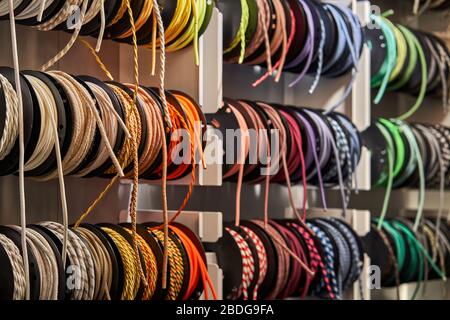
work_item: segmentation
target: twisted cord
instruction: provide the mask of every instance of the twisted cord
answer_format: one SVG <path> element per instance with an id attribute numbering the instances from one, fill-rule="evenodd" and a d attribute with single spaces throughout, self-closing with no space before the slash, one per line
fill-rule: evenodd
<path id="1" fill-rule="evenodd" d="M 19 66 L 16 31 L 13 0 L 9 0 L 9 10 L 10 26 L 14 71 L 15 85 L 17 93 L 18 102 L 19 130 L 19 186 L 20 208 L 20 221 L 22 229 L 21 232 L 22 260 L 25 276 L 25 297 L 28 301 L 30 297 L 30 282 L 29 275 L 28 252 L 26 240 L 27 239 L 26 220 L 25 186 L 24 176 L 25 156 L 24 133 L 24 119 L 22 95 L 21 82 L 19 71 L 20 70 Z"/>
<path id="2" fill-rule="evenodd" d="M 75 31 L 72 36 L 71 38 L 64 48 L 45 64 L 41 67 L 41 71 L 45 71 L 47 70 L 66 55 L 69 50 L 71 49 L 77 38 L 81 29 L 83 23 L 87 8 L 88 0 L 84 0 L 83 3 L 80 16 L 80 20 L 76 27 Z"/>
<path id="3" fill-rule="evenodd" d="M 1 233 L 0 236 L 0 243 L 4 248 L 12 266 L 14 282 L 14 287 L 13 300 L 23 300 L 26 296 L 26 275 L 23 267 L 24 265 L 22 257 L 18 248 L 14 243 L 14 242 Z"/>
<path id="4" fill-rule="evenodd" d="M 3 91 L 5 95 L 6 101 L 6 115 L 4 127 L 2 135 L 0 141 L 0 160 L 3 160 L 10 152 L 13 147 L 16 140 L 18 136 L 19 108 L 19 104 L 17 94 L 13 87 L 9 82 L 4 76 L 0 74 L 0 80 Z"/>

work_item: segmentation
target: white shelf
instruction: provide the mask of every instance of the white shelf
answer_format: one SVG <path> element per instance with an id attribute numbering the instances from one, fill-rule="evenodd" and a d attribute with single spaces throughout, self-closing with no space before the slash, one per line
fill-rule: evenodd
<path id="1" fill-rule="evenodd" d="M 223 272 L 221 268 L 219 266 L 217 261 L 217 257 L 215 253 L 207 252 L 206 253 L 208 271 L 214 288 L 217 294 L 217 299 L 222 301 L 223 297 Z M 208 288 L 209 292 L 209 299 L 212 300 L 212 294 L 210 290 Z M 205 299 L 204 294 L 203 294 L 201 298 L 203 300 Z"/>

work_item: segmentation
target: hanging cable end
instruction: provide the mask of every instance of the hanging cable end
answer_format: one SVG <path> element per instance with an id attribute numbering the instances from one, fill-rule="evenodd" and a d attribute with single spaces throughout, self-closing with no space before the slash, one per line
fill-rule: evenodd
<path id="1" fill-rule="evenodd" d="M 393 9 L 390 9 L 388 10 L 383 13 L 382 14 L 381 16 L 385 18 L 389 17 L 390 16 L 394 15 L 394 13 L 395 13 Z"/>

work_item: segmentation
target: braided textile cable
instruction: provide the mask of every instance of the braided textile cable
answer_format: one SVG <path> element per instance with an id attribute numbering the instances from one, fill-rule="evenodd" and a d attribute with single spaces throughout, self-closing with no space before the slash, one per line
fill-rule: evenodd
<path id="1" fill-rule="evenodd" d="M 265 298 L 269 300 L 276 299 L 281 292 L 284 288 L 288 280 L 290 267 L 289 260 L 289 255 L 295 255 L 293 252 L 289 254 L 288 250 L 290 251 L 287 246 L 283 238 L 278 231 L 273 228 L 270 224 L 265 225 L 262 221 L 253 220 L 253 222 L 262 228 L 264 228 L 270 237 L 274 242 L 275 248 L 278 264 L 278 271 L 276 277 L 276 281 L 273 289 L 271 293 Z"/>
<path id="2" fill-rule="evenodd" d="M 125 124 L 128 128 L 129 133 L 130 131 L 130 136 L 134 136 L 137 129 L 136 128 L 138 125 L 138 121 L 136 117 L 138 117 L 136 108 L 132 108 L 133 104 L 131 98 L 121 89 L 115 85 L 109 84 L 110 87 L 122 103 L 124 107 L 125 119 Z M 111 180 L 110 182 L 94 201 L 86 210 L 80 217 L 75 224 L 74 228 L 76 229 L 95 208 L 103 199 L 115 183 L 119 177 L 115 170 L 115 166 L 113 166 L 104 172 L 110 174 L 116 174 Z M 121 167 L 126 168 L 132 162 L 131 155 L 131 147 L 132 149 L 131 140 L 133 139 L 127 139 L 121 149 L 119 153 L 118 159 Z"/>
<path id="3" fill-rule="evenodd" d="M 154 10 L 156 17 L 158 28 L 159 39 L 160 57 L 159 92 L 160 98 L 162 102 L 164 113 L 164 117 L 167 124 L 170 129 L 173 126 L 169 114 L 169 110 L 166 97 L 165 90 L 165 82 L 166 60 L 166 43 L 164 30 L 164 26 L 159 5 L 156 0 L 152 0 L 154 1 Z"/>
<path id="4" fill-rule="evenodd" d="M 94 57 L 96 61 L 97 64 L 100 68 L 105 74 L 107 78 L 111 81 L 115 80 L 114 79 L 104 63 L 103 63 L 101 59 L 93 47 L 87 41 L 83 39 L 79 39 L 79 40 L 91 53 Z"/>
<path id="5" fill-rule="evenodd" d="M 387 213 L 388 206 L 394 178 L 393 174 L 394 168 L 394 145 L 393 147 L 394 142 L 391 136 L 385 127 L 381 124 L 377 122 L 376 125 L 379 130 L 382 134 L 386 141 L 387 145 L 386 151 L 387 155 L 388 175 L 388 179 L 382 208 L 379 221 L 378 219 L 377 229 L 381 229 L 385 218 Z"/>
<path id="6" fill-rule="evenodd" d="M 37 261 L 40 277 L 40 287 L 39 300 L 57 300 L 58 294 L 58 273 L 57 258 L 46 239 L 39 233 L 32 229 L 28 228 L 27 233 L 27 242 L 31 249 Z M 13 229 L 20 232 L 20 226 L 9 226 Z"/>
<path id="7" fill-rule="evenodd" d="M 278 69 L 277 73 L 275 77 L 275 82 L 279 83 L 284 68 L 289 48 L 288 43 L 286 28 L 286 16 L 287 15 L 283 14 L 278 18 L 281 20 L 282 36 L 282 41 L 281 56 L 279 60 Z M 291 34 L 292 38 L 296 32 L 292 32 L 293 28 L 295 28 L 295 17 L 291 22 Z M 290 9 L 291 18 L 293 13 Z"/>
<path id="8" fill-rule="evenodd" d="M 55 151 L 57 166 L 57 171 L 59 186 L 61 203 L 61 207 L 63 215 L 63 224 L 65 229 L 62 253 L 63 257 L 63 265 L 65 266 L 66 261 L 67 241 L 68 236 L 67 232 L 68 226 L 68 214 L 64 180 L 63 163 L 61 155 L 58 132 L 56 103 L 48 87 L 39 79 L 31 76 L 26 76 L 35 91 L 39 105 L 43 109 L 41 112 L 41 118 L 48 118 L 44 123 L 47 127 L 45 131 L 48 149 L 45 153 L 45 158 L 39 160 L 39 164 L 46 159 L 49 153 L 53 150 Z M 34 167 L 34 165 L 29 163 L 34 160 L 32 156 L 27 163 L 26 166 Z M 35 148 L 44 153 L 42 149 L 37 147 Z"/>
<path id="9" fill-rule="evenodd" d="M 241 287 L 233 298 L 234 299 L 238 299 L 241 295 L 243 300 L 249 300 L 249 294 L 248 289 L 253 280 L 254 276 L 255 268 L 254 261 L 252 253 L 248 244 L 240 234 L 233 230 L 229 228 L 225 228 L 230 234 L 233 238 L 239 248 L 241 255 L 243 267 Z"/>
<path id="10" fill-rule="evenodd" d="M 344 203 L 346 209 L 348 205 L 350 200 L 352 185 L 353 166 L 351 159 L 352 159 L 349 146 L 348 141 L 340 125 L 335 120 L 330 117 L 327 118 L 336 134 L 337 138 L 337 147 L 339 154 L 339 161 L 347 171 L 345 175 L 345 181 L 344 194 L 345 198 Z"/>
<path id="11" fill-rule="evenodd" d="M 24 0 L 13 0 L 10 5 L 9 1 L 1 1 L 0 4 L 0 15 L 3 16 L 8 14 L 9 7 L 11 6 L 14 9 L 12 10 L 16 10 L 22 2 Z"/>
<path id="12" fill-rule="evenodd" d="M 16 92 L 9 81 L 2 75 L 0 73 L 0 78 L 1 86 L 5 95 L 6 101 L 6 113 L 5 122 L 3 130 L 0 141 L 0 160 L 3 160 L 10 152 L 13 147 L 18 136 L 19 110 L 19 106 L 18 97 Z"/>
<path id="13" fill-rule="evenodd" d="M 46 9 L 46 0 L 41 0 L 41 3 L 37 18 L 37 21 L 40 22 L 42 21 L 43 14 L 45 9 Z"/>
<path id="14" fill-rule="evenodd" d="M 338 285 L 337 278 L 334 267 L 335 256 L 332 244 L 331 244 L 330 240 L 323 231 L 316 226 L 310 223 L 306 224 L 313 230 L 321 244 L 323 248 L 324 252 L 324 266 L 327 272 L 328 278 L 330 281 L 329 285 L 333 292 L 335 297 L 334 298 L 330 296 L 331 299 L 341 299 L 340 293 Z M 324 286 L 327 286 L 326 282 Z M 329 290 L 329 288 L 326 289 Z"/>
<path id="15" fill-rule="evenodd" d="M 81 227 L 76 229 L 76 231 L 80 236 L 85 239 L 90 249 L 95 263 L 96 271 L 96 285 L 94 295 L 94 299 L 99 300 L 111 300 L 110 294 L 110 290 L 112 283 L 112 261 L 110 256 L 107 250 L 101 241 L 93 232 L 85 228 Z"/>
<path id="16" fill-rule="evenodd" d="M 162 136 L 162 177 L 161 181 L 162 189 L 163 224 L 164 238 L 163 244 L 164 248 L 163 257 L 162 284 L 163 289 L 167 288 L 168 256 L 168 243 L 169 223 L 167 197 L 167 176 L 168 156 L 166 136 L 164 133 Z M 168 105 L 165 90 L 166 47 L 166 42 L 164 30 L 164 26 L 159 6 L 157 0 L 153 0 L 154 8 L 154 14 L 155 14 L 158 27 L 160 51 L 159 95 L 162 102 L 164 113 L 164 118 L 168 128 L 172 128 L 172 123 L 170 117 Z M 155 52 L 155 37 L 152 42 L 153 44 L 153 52 Z M 151 73 L 154 74 L 154 68 Z M 155 17 L 153 21 L 155 25 Z M 153 62 L 153 69 L 155 65 Z"/>
<path id="17" fill-rule="evenodd" d="M 121 257 L 124 265 L 124 285 L 121 297 L 121 300 L 134 300 L 136 296 L 139 289 L 140 281 L 139 275 L 136 271 L 134 252 L 133 248 L 124 237 L 117 232 L 112 229 L 106 227 L 102 227 L 103 232 L 104 231 L 111 237 L 118 248 Z"/>
<path id="18" fill-rule="evenodd" d="M 438 235 L 441 225 L 442 218 L 444 209 L 445 195 L 445 175 L 449 165 L 445 163 L 444 155 L 441 146 L 442 146 L 441 141 L 442 135 L 436 128 L 432 127 L 428 129 L 430 129 L 432 134 L 435 141 L 438 146 L 436 149 L 438 157 L 439 165 L 439 201 L 438 212 L 436 222 L 436 228 L 435 230 L 433 247 L 438 247 Z M 436 251 L 434 251 L 433 256 L 433 260 L 437 259 L 436 258 Z"/>
<path id="19" fill-rule="evenodd" d="M 229 47 L 224 49 L 224 54 L 231 52 L 232 50 L 236 48 L 239 43 L 241 45 L 239 59 L 238 63 L 241 64 L 243 63 L 245 57 L 246 43 L 246 32 L 249 22 L 249 10 L 248 3 L 244 0 L 240 0 L 242 13 L 241 15 L 241 19 L 237 35 L 233 40 Z"/>
<path id="20" fill-rule="evenodd" d="M 164 118 L 168 128 L 172 128 L 172 123 L 165 93 L 165 67 L 166 57 L 164 27 L 159 6 L 157 0 L 153 0 L 153 11 L 154 15 L 153 24 L 154 32 L 156 24 L 158 27 L 160 51 L 160 57 L 161 67 L 159 77 L 160 82 L 159 87 L 159 94 L 162 102 L 164 113 Z M 162 192 L 163 214 L 165 239 L 164 242 L 164 248 L 166 248 L 168 243 L 168 219 L 167 192 L 167 152 L 166 137 L 163 133 L 162 138 L 162 151 L 163 157 L 162 176 L 161 180 L 162 184 Z M 125 13 L 128 9 L 130 22 L 132 27 L 134 50 L 135 87 L 134 94 L 136 99 L 139 78 L 138 71 L 138 58 L 136 32 L 134 21 L 129 2 L 128 0 L 123 0 L 118 13 L 110 25 L 116 23 Z M 112 179 L 112 180 L 89 208 L 83 214 L 77 223 L 77 226 L 93 210 L 117 181 L 118 175 Z M 108 78 L 112 80 L 112 76 L 95 51 L 86 41 L 81 40 L 84 45 L 89 49 L 94 56 L 100 68 L 104 71 Z M 163 275 L 162 286 L 166 289 L 167 281 L 167 271 L 168 257 L 167 250 L 164 250 Z M 155 40 L 156 33 L 153 32 L 153 57 L 155 57 Z M 153 58 L 152 74 L 154 74 L 155 58 Z M 137 193 L 137 187 L 133 186 L 132 192 Z M 142 277 L 143 272 L 140 272 Z M 133 183 L 136 182 L 134 178 Z"/>
<path id="21" fill-rule="evenodd" d="M 268 266 L 267 255 L 264 245 L 261 240 L 252 230 L 244 226 L 239 227 L 245 231 L 251 240 L 254 244 L 256 248 L 259 264 L 259 270 L 258 281 L 255 286 L 251 300 L 258 300 L 258 290 L 264 279 L 266 275 Z"/>
<path id="22" fill-rule="evenodd" d="M 12 267 L 14 280 L 14 287 L 13 300 L 21 300 L 25 299 L 26 295 L 26 285 L 25 274 L 23 260 L 18 247 L 8 238 L 4 235 L 0 233 L 0 243 L 4 248 L 9 259 Z"/>
<path id="23" fill-rule="evenodd" d="M 24 75 L 30 83 L 34 90 L 36 95 L 41 115 L 40 131 L 39 134 L 38 142 L 33 153 L 25 164 L 24 171 L 30 171 L 38 167 L 46 160 L 53 150 L 56 141 L 53 138 L 53 128 L 51 122 L 55 117 L 55 113 L 57 113 L 55 101 L 48 87 L 39 79 L 28 75 Z"/>
<path id="24" fill-rule="evenodd" d="M 295 205 L 292 193 L 291 183 L 289 174 L 287 166 L 286 155 L 287 144 L 286 141 L 286 131 L 281 119 L 278 113 L 269 105 L 260 103 L 259 105 L 266 111 L 270 118 L 273 124 L 276 129 L 274 130 L 279 130 L 281 146 L 280 147 L 281 160 L 282 162 L 281 164 L 284 171 L 284 175 L 286 180 L 291 207 L 296 216 L 301 224 L 305 224 Z M 278 237 L 273 239 L 294 259 L 311 275 L 313 275 L 313 273 L 309 267 L 289 248 L 287 247 L 285 243 L 278 241 Z M 304 215 L 306 212 L 306 204 L 307 200 L 306 189 L 304 189 L 303 201 Z M 264 228 L 266 229 L 268 223 L 264 222 Z M 303 179 L 305 179 L 305 175 L 303 175 Z M 274 158 L 271 158 L 271 163 Z M 267 184 L 266 187 L 267 190 Z"/>
<path id="25" fill-rule="evenodd" d="M 447 81 L 445 73 L 446 71 L 445 59 L 442 59 L 442 57 L 436 50 L 436 49 L 431 42 L 429 38 L 425 38 L 427 42 L 428 46 L 435 61 L 438 61 L 439 76 L 441 80 L 442 90 L 442 104 L 444 112 L 447 110 Z"/>
<path id="26" fill-rule="evenodd" d="M 319 58 L 318 66 L 316 70 L 316 74 L 314 78 L 314 80 L 309 90 L 309 94 L 313 94 L 319 83 L 321 74 L 322 73 L 323 63 L 324 47 L 326 39 L 326 35 L 324 23 L 322 19 L 320 19 L 321 40 L 320 41 L 318 55 L 319 53 L 318 60 Z"/>
<path id="27" fill-rule="evenodd" d="M 75 30 L 71 38 L 64 48 L 45 64 L 41 67 L 41 71 L 45 71 L 47 70 L 66 55 L 69 50 L 71 49 L 77 38 L 81 29 L 82 25 L 83 24 L 86 12 L 88 3 L 90 1 L 86 0 L 81 0 L 83 1 L 80 15 L 79 20 L 76 25 Z"/>
<path id="28" fill-rule="evenodd" d="M 37 29 L 40 30 L 45 31 L 49 31 L 55 28 L 62 23 L 68 19 L 72 13 L 71 10 L 74 7 L 79 7 L 83 0 L 69 0 L 64 3 L 64 5 L 57 14 L 56 14 L 49 20 L 37 26 Z"/>
<path id="29" fill-rule="evenodd" d="M 397 300 L 400 300 L 400 269 L 399 267 L 397 258 L 395 254 L 394 249 L 389 240 L 384 230 L 378 227 L 376 229 L 377 231 L 381 237 L 383 242 L 387 248 L 390 256 L 393 263 L 395 279 Z"/>
<path id="30" fill-rule="evenodd" d="M 97 52 L 99 52 L 101 48 L 102 41 L 104 36 L 104 32 L 106 28 L 106 21 L 105 12 L 104 1 L 106 0 L 100 0 L 101 2 L 100 14 L 101 18 L 101 25 L 98 37 L 97 38 L 97 42 L 95 50 Z"/>
<path id="31" fill-rule="evenodd" d="M 444 100 L 443 102 L 447 111 L 449 111 L 448 110 L 450 106 L 450 91 L 449 93 L 450 87 L 448 81 L 448 80 L 445 76 L 443 80 L 442 78 L 443 101 Z M 445 64 L 449 69 L 450 67 L 450 59 L 447 54 L 444 48 L 440 45 L 439 44 L 438 50 L 439 48 L 440 58 L 440 63 Z"/>
<path id="32" fill-rule="evenodd" d="M 147 124 L 147 128 L 152 128 L 152 130 L 147 130 L 146 139 L 146 143 L 139 157 L 139 168 L 140 172 L 146 172 L 154 163 L 161 151 L 161 137 L 164 133 L 163 123 L 160 109 L 158 107 L 154 99 L 143 88 L 139 87 L 138 90 L 138 101 L 140 102 L 140 106 L 144 109 L 144 118 L 140 121 Z M 133 86 L 129 84 L 128 87 L 130 88 Z"/>
<path id="33" fill-rule="evenodd" d="M 416 49 L 418 53 L 420 63 L 421 71 L 421 82 L 419 94 L 414 105 L 405 113 L 397 117 L 398 120 L 405 120 L 414 114 L 418 109 L 421 105 L 424 99 L 426 93 L 427 85 L 427 77 L 428 71 L 425 54 L 418 39 L 406 28 L 400 25 L 399 24 L 399 28 L 401 28 L 405 35 L 405 36 L 410 38 Z"/>
<path id="34" fill-rule="evenodd" d="M 402 122 L 395 121 L 400 127 L 403 133 L 411 140 L 412 144 L 413 151 L 416 155 L 418 171 L 419 171 L 419 176 L 420 180 L 419 185 L 419 190 L 420 190 L 418 202 L 418 207 L 414 224 L 413 229 L 416 233 L 422 221 L 425 198 L 425 179 L 424 166 L 421 153 L 416 139 L 409 126 Z"/>
<path id="35" fill-rule="evenodd" d="M 16 20 L 33 18 L 37 15 L 39 14 L 39 10 L 42 3 L 42 1 L 40 0 L 38 1 L 31 1 L 24 10 L 16 15 Z M 44 2 L 44 8 L 45 6 L 45 0 Z M 52 1 L 48 2 L 51 4 Z"/>
<path id="36" fill-rule="evenodd" d="M 333 239 L 335 243 L 337 248 L 337 252 L 338 266 L 336 274 L 339 292 L 337 296 L 342 298 L 344 291 L 349 287 L 346 287 L 346 277 L 350 271 L 351 265 L 351 256 L 350 249 L 342 234 L 334 226 L 317 219 L 316 222 L 321 228 L 325 228 Z"/>
<path id="37" fill-rule="evenodd" d="M 99 148 L 99 152 L 94 160 L 85 168 L 78 172 L 75 176 L 82 177 L 87 175 L 91 172 L 99 167 L 113 154 L 115 159 L 113 161 L 117 170 L 123 174 L 123 172 L 119 162 L 112 149 L 112 145 L 115 145 L 119 126 L 128 131 L 113 106 L 111 100 L 105 91 L 98 86 L 92 83 L 86 82 L 86 83 L 94 94 L 100 110 L 101 116 L 101 121 L 103 125 L 106 137 L 104 135 Z"/>
<path id="38" fill-rule="evenodd" d="M 14 68 L 15 88 L 17 92 L 18 108 L 19 152 L 19 188 L 20 210 L 21 239 L 23 267 L 25 274 L 25 297 L 28 301 L 30 297 L 30 282 L 29 275 L 28 252 L 26 241 L 27 236 L 26 223 L 26 213 L 25 190 L 24 172 L 25 160 L 24 129 L 24 118 L 22 94 L 20 74 L 16 32 L 13 0 L 8 0 L 9 7 L 10 29 L 12 48 L 13 62 Z"/>
<path id="39" fill-rule="evenodd" d="M 352 284 L 357 280 L 358 280 L 360 294 L 361 300 L 364 300 L 364 291 L 363 293 L 361 274 L 362 274 L 364 262 L 360 260 L 360 254 L 358 245 L 354 236 L 349 229 L 350 227 L 339 221 L 340 220 L 329 218 L 338 222 L 336 226 L 339 230 L 345 237 L 348 240 L 352 255 L 352 262 L 351 267 L 350 274 L 347 281 L 348 285 L 343 288 L 345 292 L 350 286 Z"/>
<path id="40" fill-rule="evenodd" d="M 131 106 L 136 123 L 137 124 L 130 129 L 131 137 L 131 160 L 133 164 L 133 168 L 132 175 L 133 183 L 131 191 L 131 197 L 129 209 L 129 215 L 131 219 L 134 254 L 135 263 L 140 277 L 146 287 L 148 285 L 147 280 L 144 273 L 142 265 L 139 259 L 139 248 L 137 238 L 136 226 L 137 214 L 137 203 L 139 183 L 139 158 L 138 149 L 141 138 L 141 120 L 137 110 L 137 97 L 139 85 L 138 56 L 137 41 L 136 32 L 133 15 L 130 5 L 129 0 L 125 0 L 127 3 L 127 9 L 129 17 L 133 35 L 134 61 L 134 71 L 135 79 L 133 94 L 133 101 L 128 101 Z M 129 99 L 128 95 L 125 96 Z"/>
<path id="41" fill-rule="evenodd" d="M 144 294 L 141 300 L 150 300 L 153 296 L 155 292 L 156 288 L 156 284 L 158 276 L 157 263 L 156 258 L 152 250 L 145 240 L 138 234 L 137 239 L 142 255 L 144 259 L 146 270 L 146 277 L 148 285 L 144 288 Z M 132 234 L 132 231 L 128 229 L 124 229 L 131 234 Z"/>
<path id="42" fill-rule="evenodd" d="M 177 300 L 180 293 L 183 281 L 184 275 L 185 270 L 182 256 L 180 251 L 173 239 L 169 237 L 168 242 L 168 246 L 166 247 L 168 251 L 169 266 L 170 270 L 170 276 L 168 290 L 168 294 L 166 298 L 169 300 Z M 164 241 L 164 233 L 159 230 L 149 230 L 154 233 L 159 241 Z"/>
<path id="43" fill-rule="evenodd" d="M 306 229 L 299 225 L 295 223 L 288 223 L 289 226 L 294 228 L 299 231 L 306 243 L 308 248 L 308 252 L 311 260 L 310 266 L 315 275 L 319 267 L 322 274 L 322 278 L 329 296 L 333 300 L 335 296 L 330 284 L 330 280 L 325 266 L 322 258 L 318 251 L 316 246 L 314 240 L 311 235 Z M 304 289 L 303 294 L 303 299 L 308 292 L 308 289 L 314 277 L 308 276 L 307 282 Z"/>
<path id="44" fill-rule="evenodd" d="M 328 172 L 323 178 L 324 181 L 336 176 L 336 172 L 337 174 L 342 202 L 343 216 L 346 217 L 347 211 L 347 204 L 346 199 L 345 188 L 343 178 L 341 160 L 342 154 L 340 151 L 344 146 L 346 140 L 339 139 L 335 139 L 332 132 L 328 130 L 325 132 L 331 145 L 333 151 L 334 157 L 331 158 L 334 163 L 332 170 L 328 171 Z M 334 131 L 337 129 L 332 126 L 331 129 Z M 338 134 L 337 130 L 335 133 L 337 136 Z M 329 120 L 333 120 L 331 119 L 328 117 Z"/>
<path id="45" fill-rule="evenodd" d="M 57 80 L 60 85 L 64 87 L 64 92 L 68 95 L 72 112 L 71 112 L 73 120 L 73 133 L 69 149 L 68 149 L 63 161 L 64 174 L 69 174 L 76 170 L 87 154 L 94 138 L 95 130 L 95 121 L 92 116 L 92 107 L 85 108 L 85 105 L 91 105 L 95 103 L 93 101 L 89 96 L 87 92 L 75 85 L 75 79 L 61 71 L 50 71 L 48 74 Z M 39 180 L 44 181 L 55 178 L 57 174 L 56 170 L 44 176 L 39 178 Z"/>
<path id="46" fill-rule="evenodd" d="M 268 62 L 268 69 L 264 75 L 262 76 L 252 84 L 253 88 L 258 86 L 263 82 L 270 76 L 273 74 L 273 69 L 278 69 L 277 77 L 281 77 L 282 70 L 281 65 L 282 61 L 281 59 L 277 61 L 273 67 L 272 67 L 270 47 L 269 39 L 267 37 L 266 50 L 266 54 Z M 291 28 L 289 38 L 287 39 L 286 50 L 284 51 L 288 52 L 291 46 L 293 41 L 295 38 L 295 33 L 296 23 L 294 14 L 292 10 L 290 11 L 291 19 Z"/>
<path id="47" fill-rule="evenodd" d="M 113 164 L 121 177 L 124 175 L 122 169 L 118 160 L 109 141 L 103 122 L 96 107 L 96 103 L 89 94 L 89 92 L 77 81 L 72 77 L 65 73 L 54 71 L 53 70 L 52 75 L 57 74 L 62 77 L 68 80 L 67 84 L 70 82 L 77 91 L 81 97 L 84 97 L 84 101 L 89 108 L 90 112 L 86 113 L 90 116 L 93 116 L 94 120 L 97 125 L 99 130 L 106 149 Z"/>
<path id="48" fill-rule="evenodd" d="M 439 266 L 441 271 L 444 276 L 443 281 L 446 282 L 447 280 L 445 268 L 445 264 L 444 255 L 443 251 L 436 235 L 438 231 L 434 229 L 427 224 L 423 224 L 422 229 L 422 231 L 430 241 L 432 252 L 432 257 L 434 262 Z M 425 282 L 423 289 L 423 294 L 425 295 L 426 284 Z M 435 262 L 439 259 L 439 263 Z"/>
<path id="49" fill-rule="evenodd" d="M 78 275 L 81 277 L 79 282 L 75 281 L 76 284 L 72 290 L 72 300 L 92 300 L 94 295 L 95 285 L 95 275 L 93 258 L 84 242 L 71 230 L 68 230 L 67 253 L 72 265 L 67 267 L 76 268 L 71 270 L 74 275 Z M 46 222 L 39 224 L 42 226 L 50 230 L 62 241 L 64 237 L 65 229 L 62 225 L 52 222 Z"/>

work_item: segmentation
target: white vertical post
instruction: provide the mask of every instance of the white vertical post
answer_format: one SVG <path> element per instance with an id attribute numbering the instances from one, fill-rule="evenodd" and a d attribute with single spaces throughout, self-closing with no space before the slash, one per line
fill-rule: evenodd
<path id="1" fill-rule="evenodd" d="M 217 8 L 215 8 L 209 25 L 206 31 L 200 39 L 199 46 L 200 51 L 199 84 L 199 102 L 202 108 L 205 113 L 215 113 L 221 105 L 223 92 L 222 88 L 223 68 L 223 17 Z"/>
<path id="2" fill-rule="evenodd" d="M 366 44 L 364 44 L 361 56 L 359 63 L 358 70 L 352 92 L 351 115 L 352 120 L 359 130 L 364 130 L 370 126 L 371 120 L 371 68 L 370 51 Z M 363 148 L 360 164 L 357 169 L 358 185 L 359 189 L 364 190 L 370 190 L 371 186 L 370 154 L 366 148 Z M 360 20 L 363 27 L 367 25 L 370 21 L 370 1 L 358 1 L 354 9 Z"/>
<path id="3" fill-rule="evenodd" d="M 357 281 L 353 287 L 353 300 L 360 300 L 363 298 L 367 300 L 371 300 L 371 294 L 369 281 L 370 263 L 370 259 L 365 253 L 364 256 L 363 267 L 361 275 L 361 281 L 362 291 L 363 297 L 360 297 L 360 285 Z M 364 236 L 370 232 L 371 224 L 371 215 L 369 211 L 363 211 L 353 210 L 352 215 L 352 223 L 353 229 L 357 232 L 360 237 Z"/>

